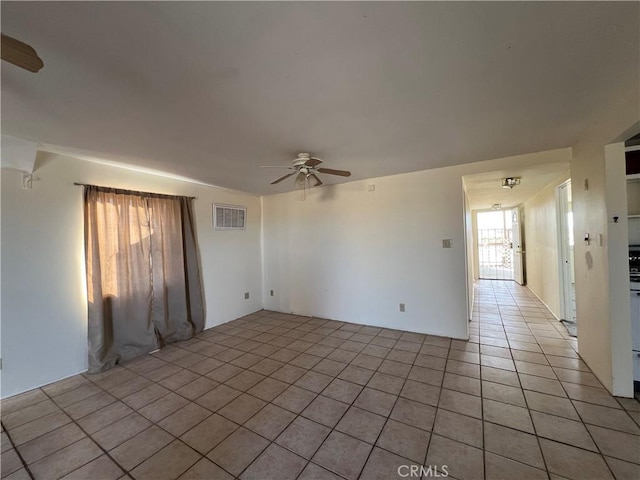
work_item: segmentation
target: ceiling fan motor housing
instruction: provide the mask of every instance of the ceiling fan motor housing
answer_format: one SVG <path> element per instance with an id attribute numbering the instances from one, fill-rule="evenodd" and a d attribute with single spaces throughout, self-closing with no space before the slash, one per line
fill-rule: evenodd
<path id="1" fill-rule="evenodd" d="M 300 153 L 297 158 L 293 160 L 293 166 L 296 167 L 302 165 L 304 165 L 307 161 L 311 159 L 311 157 L 309 153 Z"/>

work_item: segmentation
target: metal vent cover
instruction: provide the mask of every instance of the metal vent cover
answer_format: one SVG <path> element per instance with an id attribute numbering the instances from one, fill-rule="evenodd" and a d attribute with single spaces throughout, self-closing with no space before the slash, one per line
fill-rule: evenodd
<path id="1" fill-rule="evenodd" d="M 224 205 L 214 204 L 214 213 L 213 217 L 214 223 L 214 230 L 242 230 L 246 229 L 246 207 L 230 205 Z"/>

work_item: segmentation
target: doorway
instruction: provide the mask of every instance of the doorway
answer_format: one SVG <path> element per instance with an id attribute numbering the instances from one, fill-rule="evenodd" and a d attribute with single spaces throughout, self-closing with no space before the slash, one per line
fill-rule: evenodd
<path id="1" fill-rule="evenodd" d="M 575 288 L 574 255 L 573 217 L 572 206 L 571 179 L 557 187 L 558 197 L 558 227 L 559 249 L 561 294 L 563 322 L 572 336 L 576 335 L 577 320 L 576 313 Z"/>
<path id="2" fill-rule="evenodd" d="M 479 270 L 478 275 L 479 279 L 514 280 L 513 232 L 513 209 L 505 210 L 483 211 L 477 212 L 476 223 L 477 227 L 478 263 Z"/>

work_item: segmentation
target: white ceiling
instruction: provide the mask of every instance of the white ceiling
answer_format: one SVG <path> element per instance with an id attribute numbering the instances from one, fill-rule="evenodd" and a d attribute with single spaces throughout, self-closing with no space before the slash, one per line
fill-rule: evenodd
<path id="1" fill-rule="evenodd" d="M 180 2 L 2 2 L 2 31 L 34 46 L 44 61 L 44 69 L 36 75 L 2 63 L 2 133 L 41 143 L 55 151 L 137 165 L 261 195 L 293 189 L 293 181 L 270 187 L 269 182 L 285 172 L 252 167 L 279 164 L 288 165 L 298 152 L 307 151 L 324 159 L 326 167 L 352 170 L 352 178 L 322 177 L 327 182 L 341 182 L 572 146 L 606 108 L 613 97 L 625 92 L 637 95 L 639 47 L 638 3 L 584 2 L 419 2 L 415 3 L 297 2 L 232 3 Z"/>
<path id="2" fill-rule="evenodd" d="M 471 209 L 488 209 L 498 202 L 504 208 L 514 207 L 528 200 L 546 186 L 564 174 L 568 173 L 570 166 L 568 162 L 529 165 L 524 167 L 520 166 L 514 168 L 464 176 L 464 181 Z M 521 184 L 511 189 L 501 187 L 502 179 L 506 177 L 521 177 Z"/>

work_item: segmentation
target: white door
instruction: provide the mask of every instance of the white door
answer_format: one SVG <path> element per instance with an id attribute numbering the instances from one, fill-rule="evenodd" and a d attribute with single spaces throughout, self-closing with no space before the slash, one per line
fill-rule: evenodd
<path id="1" fill-rule="evenodd" d="M 513 253 L 513 271 L 514 279 L 519 285 L 524 285 L 525 281 L 524 270 L 524 256 L 525 252 L 523 246 L 523 242 L 524 234 L 523 236 L 522 213 L 520 207 L 517 207 L 512 210 L 512 231 Z"/>
<path id="2" fill-rule="evenodd" d="M 571 191 L 571 183 L 570 180 L 558 186 L 558 227 L 561 293 L 562 307 L 564 320 L 576 322 L 575 299 L 575 282 L 573 248 L 574 247 L 573 234 L 573 225 Z"/>
<path id="3" fill-rule="evenodd" d="M 513 253 L 512 230 L 512 215 L 511 210 L 494 210 L 477 212 L 476 218 L 477 252 L 479 271 L 479 278 L 484 279 L 507 280 L 513 280 Z"/>

